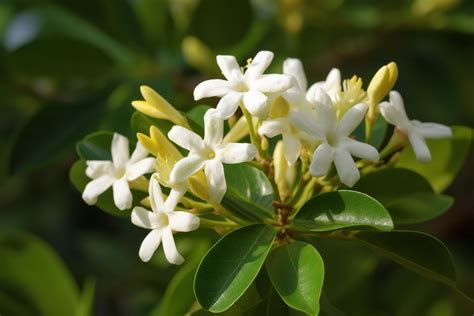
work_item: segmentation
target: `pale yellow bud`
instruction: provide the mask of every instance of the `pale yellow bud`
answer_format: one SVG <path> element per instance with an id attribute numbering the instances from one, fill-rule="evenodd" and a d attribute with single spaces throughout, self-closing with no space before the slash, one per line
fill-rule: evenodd
<path id="1" fill-rule="evenodd" d="M 225 136 L 222 143 L 226 143 L 237 142 L 249 135 L 249 127 L 246 119 L 245 116 L 241 116 Z M 257 118 L 253 118 L 254 121 Z"/>
<path id="2" fill-rule="evenodd" d="M 202 42 L 197 38 L 193 36 L 188 36 L 183 39 L 181 46 L 182 52 L 184 57 L 188 64 L 202 71 L 211 73 L 216 72 L 215 59 L 215 54 Z"/>
<path id="3" fill-rule="evenodd" d="M 159 119 L 168 120 L 174 123 L 174 124 L 189 128 L 189 126 L 186 118 L 178 111 L 158 93 L 149 87 L 147 86 L 141 86 L 140 90 L 145 100 L 146 101 L 133 101 L 132 105 L 136 110 L 145 114 L 152 117 Z"/>
<path id="4" fill-rule="evenodd" d="M 378 70 L 372 79 L 367 89 L 367 93 L 369 100 L 369 111 L 368 115 L 370 119 L 374 119 L 376 114 L 376 110 L 378 105 L 383 99 L 393 88 L 398 77 L 398 70 L 397 66 L 395 62 L 390 62 L 389 64 L 385 65 Z"/>
<path id="5" fill-rule="evenodd" d="M 273 102 L 271 106 L 269 116 L 271 119 L 275 119 L 288 116 L 289 111 L 290 107 L 287 101 L 283 97 L 279 96 Z"/>
<path id="6" fill-rule="evenodd" d="M 280 195 L 282 199 L 290 195 L 289 188 L 287 178 L 288 169 L 289 169 L 288 163 L 285 157 L 284 150 L 284 146 L 283 141 L 279 140 L 275 148 L 273 153 L 274 171 L 274 178 Z"/>

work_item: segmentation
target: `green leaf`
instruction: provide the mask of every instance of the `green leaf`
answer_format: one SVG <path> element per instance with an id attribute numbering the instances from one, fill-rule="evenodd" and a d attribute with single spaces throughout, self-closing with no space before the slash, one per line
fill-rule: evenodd
<path id="1" fill-rule="evenodd" d="M 266 219 L 270 219 L 274 218 L 274 210 L 272 203 L 275 199 L 271 184 L 265 174 L 260 170 L 245 164 L 228 164 L 224 166 L 227 185 L 227 191 L 222 201 L 222 205 L 230 212 L 239 217 L 252 222 L 261 222 Z"/>
<path id="2" fill-rule="evenodd" d="M 74 163 L 70 170 L 69 174 L 69 178 L 71 182 L 78 191 L 82 193 L 85 187 L 91 180 L 85 173 L 86 167 L 85 161 L 79 160 Z M 127 210 L 121 211 L 116 207 L 114 202 L 112 189 L 110 188 L 99 197 L 95 206 L 104 211 L 110 214 L 121 217 L 129 217 L 131 210 Z M 133 197 L 132 210 L 134 206 L 141 206 L 140 201 L 148 195 L 140 191 L 132 190 Z"/>
<path id="3" fill-rule="evenodd" d="M 366 229 L 389 230 L 393 229 L 393 222 L 387 210 L 377 201 L 366 194 L 354 191 L 342 190 L 320 194 L 314 197 L 304 204 L 295 217 L 293 221 L 294 228 L 298 230 L 309 231 L 326 231 L 350 227 L 356 227 L 359 229 Z"/>
<path id="4" fill-rule="evenodd" d="M 106 131 L 100 131 L 88 135 L 81 141 L 76 144 L 76 150 L 79 156 L 84 160 L 112 160 L 111 151 L 111 145 L 113 137 L 113 133 Z"/>
<path id="5" fill-rule="evenodd" d="M 223 312 L 232 306 L 244 293 L 256 277 L 262 266 L 275 238 L 276 234 L 275 230 L 270 226 L 260 224 L 256 224 L 238 229 L 229 233 L 219 240 L 209 251 L 205 256 L 199 266 L 196 275 L 194 285 L 195 294 L 198 301 L 203 308 L 215 313 Z"/>
<path id="6" fill-rule="evenodd" d="M 142 133 L 149 136 L 149 130 L 152 125 L 156 127 L 166 135 L 171 128 L 174 124 L 172 122 L 165 120 L 161 120 L 150 117 L 137 111 L 131 116 L 131 126 L 132 130 L 136 133 Z"/>
<path id="7" fill-rule="evenodd" d="M 199 105 L 192 107 L 186 114 L 187 117 L 203 130 L 204 128 L 204 116 L 208 109 L 210 109 L 210 106 L 204 105 Z"/>
<path id="8" fill-rule="evenodd" d="M 376 120 L 374 125 L 372 129 L 372 133 L 371 138 L 369 144 L 375 147 L 375 148 L 379 148 L 382 144 L 385 139 L 385 137 L 388 125 L 381 115 L 379 115 Z M 362 122 L 357 128 L 354 132 L 356 139 L 360 141 L 365 142 L 365 122 Z"/>
<path id="9" fill-rule="evenodd" d="M 76 142 L 90 130 L 96 126 L 101 116 L 103 109 L 99 102 L 103 98 L 99 97 L 73 105 L 59 104 L 54 104 L 45 107 L 34 116 L 21 131 L 16 140 L 12 149 L 10 161 L 10 170 L 14 173 L 26 172 L 44 165 L 51 162 L 61 154 L 72 148 Z"/>
<path id="10" fill-rule="evenodd" d="M 31 235 L 19 233 L 1 234 L 0 239 L 0 294 L 0 311 L 5 312 L 3 304 L 7 300 L 1 299 L 9 296 L 13 299 L 21 299 L 21 304 L 23 311 L 34 310 L 34 315 L 55 316 L 74 315 L 78 306 L 79 292 L 73 278 L 57 254 L 44 242 Z"/>
<path id="11" fill-rule="evenodd" d="M 322 289 L 324 278 L 324 264 L 320 255 L 314 247 L 304 242 L 296 241 L 296 242 L 278 247 L 271 251 L 267 259 L 266 264 L 267 271 L 272 283 L 276 290 L 285 302 L 291 307 L 312 315 L 318 315 L 319 311 L 319 301 Z"/>
<path id="12" fill-rule="evenodd" d="M 452 287 L 456 287 L 456 276 L 452 257 L 449 251 L 443 243 L 434 237 L 424 233 L 411 231 L 393 231 L 391 232 L 361 232 L 356 235 L 355 239 L 377 250 L 381 253 L 403 266 L 418 273 L 422 276 L 436 280 Z"/>
<path id="13" fill-rule="evenodd" d="M 462 126 L 452 126 L 453 133 L 453 137 L 449 139 L 427 140 L 432 156 L 432 161 L 428 163 L 421 163 L 416 160 L 411 146 L 407 146 L 401 153 L 400 159 L 396 165 L 397 167 L 409 169 L 418 173 L 427 179 L 431 184 L 435 192 L 442 192 L 453 182 L 458 173 L 461 169 L 470 150 L 473 136 L 473 131 L 471 128 Z"/>
<path id="14" fill-rule="evenodd" d="M 432 187 L 426 179 L 411 170 L 398 168 L 391 168 L 367 174 L 362 177 L 352 189 L 366 193 L 374 198 L 386 207 L 395 223 L 406 224 L 418 223 L 432 219 L 442 214 L 450 208 L 454 199 L 448 196 L 434 193 Z"/>
<path id="15" fill-rule="evenodd" d="M 91 278 L 88 278 L 84 284 L 82 293 L 81 294 L 79 301 L 78 308 L 76 314 L 76 316 L 90 316 L 94 315 L 94 298 L 96 283 L 95 279 Z"/>

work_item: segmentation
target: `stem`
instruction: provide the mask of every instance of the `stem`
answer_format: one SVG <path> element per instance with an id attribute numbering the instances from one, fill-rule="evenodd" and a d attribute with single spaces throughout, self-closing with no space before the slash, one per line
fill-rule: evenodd
<path id="1" fill-rule="evenodd" d="M 248 222 L 240 218 L 235 216 L 232 214 L 219 204 L 217 204 L 213 205 L 216 214 L 220 215 L 227 219 L 229 219 L 234 222 L 238 224 L 240 225 L 238 226 L 244 226 L 248 225 Z"/>
<path id="2" fill-rule="evenodd" d="M 247 122 L 249 129 L 249 134 L 251 141 L 256 147 L 259 155 L 262 159 L 266 159 L 268 158 L 268 154 L 262 149 L 260 139 L 257 133 L 256 133 L 251 114 L 247 111 L 243 105 L 241 103 L 240 107 Z"/>
<path id="3" fill-rule="evenodd" d="M 205 228 L 227 227 L 237 228 L 239 225 L 233 222 L 227 221 L 217 221 L 201 218 L 200 219 L 200 225 L 198 226 Z"/>
<path id="4" fill-rule="evenodd" d="M 183 196 L 180 201 L 186 208 L 190 208 L 198 210 L 198 212 L 214 211 L 212 205 L 209 204 L 204 202 L 200 202 L 188 197 L 184 196 Z"/>

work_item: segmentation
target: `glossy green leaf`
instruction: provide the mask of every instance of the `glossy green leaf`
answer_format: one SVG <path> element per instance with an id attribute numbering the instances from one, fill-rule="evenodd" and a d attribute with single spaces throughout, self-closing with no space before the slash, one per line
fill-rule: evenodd
<path id="1" fill-rule="evenodd" d="M 411 170 L 399 168 L 390 168 L 365 175 L 357 182 L 353 189 L 370 195 L 386 207 L 395 223 L 406 224 L 416 223 L 426 221 L 436 217 L 442 214 L 450 208 L 453 202 L 453 198 L 445 195 L 434 193 L 432 187 L 426 179 Z"/>
<path id="2" fill-rule="evenodd" d="M 407 146 L 401 153 L 400 159 L 396 165 L 397 167 L 409 169 L 418 173 L 427 179 L 431 184 L 435 192 L 442 192 L 452 183 L 462 167 L 471 147 L 473 136 L 473 132 L 472 128 L 461 126 L 453 126 L 453 137 L 449 139 L 427 140 L 432 156 L 432 161 L 428 163 L 422 163 L 417 161 L 411 148 L 411 146 Z"/>
<path id="3" fill-rule="evenodd" d="M 172 122 L 165 120 L 159 120 L 148 116 L 138 111 L 132 114 L 131 121 L 131 126 L 132 130 L 136 133 L 142 133 L 149 136 L 149 130 L 152 125 L 158 128 L 166 135 L 171 128 L 174 124 Z"/>
<path id="4" fill-rule="evenodd" d="M 227 185 L 227 191 L 221 203 L 228 211 L 239 217 L 252 222 L 260 222 L 266 219 L 270 219 L 274 217 L 274 209 L 271 203 L 275 200 L 272 187 L 266 175 L 260 170 L 245 164 L 237 164 L 231 165 L 229 164 L 224 166 Z"/>
<path id="5" fill-rule="evenodd" d="M 187 117 L 203 130 L 204 128 L 204 116 L 206 112 L 210 107 L 206 105 L 196 105 L 198 106 L 193 106 L 186 114 Z"/>
<path id="6" fill-rule="evenodd" d="M 322 289 L 324 278 L 324 264 L 320 255 L 314 247 L 304 242 L 297 241 L 290 244 L 278 247 L 271 251 L 266 262 L 266 266 L 270 280 L 278 293 L 286 303 L 291 307 L 311 315 L 318 315 L 319 311 L 319 301 Z"/>
<path id="7" fill-rule="evenodd" d="M 456 286 L 456 276 L 452 257 L 449 251 L 443 243 L 434 237 L 424 233 L 411 231 L 395 231 L 391 232 L 361 232 L 356 235 L 355 239 L 373 248 L 401 265 L 426 277 L 431 278 L 448 285 L 454 287 Z"/>
<path id="8" fill-rule="evenodd" d="M 0 239 L 0 294 L 0 311 L 5 312 L 9 307 L 11 311 L 12 303 L 16 300 L 20 300 L 22 309 L 15 309 L 19 312 L 28 311 L 34 311 L 34 315 L 54 316 L 75 315 L 78 306 L 79 292 L 73 278 L 57 254 L 44 242 L 31 235 L 18 233 L 12 234 L 1 234 Z M 3 304 L 9 299 L 10 305 L 4 308 Z"/>
<path id="9" fill-rule="evenodd" d="M 372 129 L 372 133 L 371 138 L 369 143 L 376 148 L 380 147 L 385 139 L 387 129 L 388 125 L 381 115 L 379 115 Z M 362 122 L 357 128 L 354 132 L 356 139 L 360 141 L 365 142 L 365 122 Z"/>
<path id="10" fill-rule="evenodd" d="M 45 107 L 36 114 L 26 125 L 19 134 L 12 149 L 10 163 L 10 170 L 15 173 L 28 171 L 42 166 L 50 162 L 69 149 L 73 148 L 74 144 L 89 131 L 97 125 L 102 113 L 103 109 L 100 104 L 102 97 L 97 99 L 82 102 L 71 106 L 64 104 L 56 104 Z"/>
<path id="11" fill-rule="evenodd" d="M 122 211 L 117 208 L 114 203 L 112 190 L 111 188 L 99 196 L 98 200 L 95 206 L 104 211 L 113 215 L 121 217 L 129 217 L 131 210 L 126 210 Z M 82 193 L 87 183 L 91 181 L 85 173 L 86 165 L 84 161 L 80 160 L 74 163 L 70 170 L 69 174 L 69 178 L 71 182 L 78 191 Z M 147 194 L 140 191 L 132 190 L 133 198 L 133 202 L 132 206 L 139 206 L 141 200 L 147 196 Z"/>
<path id="12" fill-rule="evenodd" d="M 293 225 L 295 229 L 305 231 L 326 231 L 351 227 L 357 227 L 357 229 L 380 230 L 389 230 L 393 229 L 393 222 L 387 210 L 377 201 L 366 194 L 354 191 L 342 190 L 320 194 L 314 197 L 304 204 L 295 217 L 293 221 Z"/>
<path id="13" fill-rule="evenodd" d="M 76 146 L 76 150 L 79 156 L 84 160 L 112 160 L 111 151 L 111 145 L 113 137 L 113 133 L 106 131 L 101 131 L 87 135 L 82 141 L 78 142 Z"/>
<path id="14" fill-rule="evenodd" d="M 273 243 L 276 233 L 274 229 L 270 226 L 260 224 L 256 224 L 238 229 L 229 233 L 219 240 L 209 251 L 205 256 L 199 266 L 196 275 L 194 285 L 195 294 L 198 301 L 203 308 L 215 313 L 222 312 L 228 309 L 240 298 L 255 279 L 262 266 Z"/>

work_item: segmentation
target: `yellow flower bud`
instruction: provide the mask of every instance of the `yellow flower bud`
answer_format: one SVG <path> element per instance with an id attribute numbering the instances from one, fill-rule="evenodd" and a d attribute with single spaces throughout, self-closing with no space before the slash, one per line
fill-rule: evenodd
<path id="1" fill-rule="evenodd" d="M 376 112 L 377 106 L 383 99 L 393 88 L 398 77 L 398 70 L 397 66 L 395 62 L 390 62 L 389 64 L 385 65 L 378 70 L 372 79 L 367 89 L 367 93 L 369 100 L 369 111 L 368 115 L 369 119 L 375 119 Z"/>
<path id="2" fill-rule="evenodd" d="M 133 101 L 132 105 L 136 110 L 154 118 L 168 120 L 174 123 L 174 124 L 189 128 L 189 126 L 186 118 L 159 94 L 148 86 L 141 86 L 140 90 L 145 100 L 146 101 Z"/>
<path id="3" fill-rule="evenodd" d="M 269 116 L 271 119 L 275 119 L 287 116 L 290 108 L 288 103 L 283 97 L 279 96 L 273 102 L 271 106 Z"/>
<path id="4" fill-rule="evenodd" d="M 215 65 L 215 54 L 202 42 L 197 38 L 193 36 L 188 36 L 183 39 L 181 46 L 182 52 L 184 57 L 188 64 L 202 71 L 207 72 L 216 73 L 217 69 Z"/>
<path id="5" fill-rule="evenodd" d="M 152 154 L 157 157 L 156 164 L 156 168 L 158 175 L 158 179 L 161 184 L 170 188 L 169 179 L 171 171 L 174 166 L 182 157 L 181 153 L 177 149 L 159 129 L 154 126 L 150 126 L 150 136 L 140 133 L 136 135 L 142 145 Z M 208 188 L 206 179 L 202 170 L 191 176 L 188 180 L 190 191 L 196 196 L 204 200 L 208 200 Z"/>
<path id="6" fill-rule="evenodd" d="M 278 188 L 281 197 L 284 201 L 290 194 L 290 185 L 291 179 L 294 175 L 295 165 L 289 166 L 284 153 L 284 146 L 283 141 L 280 140 L 277 144 L 275 148 L 273 153 L 274 169 L 274 178 Z"/>
<path id="7" fill-rule="evenodd" d="M 241 116 L 225 136 L 223 140 L 223 143 L 237 142 L 248 135 L 249 135 L 249 127 L 246 120 L 245 116 Z"/>

